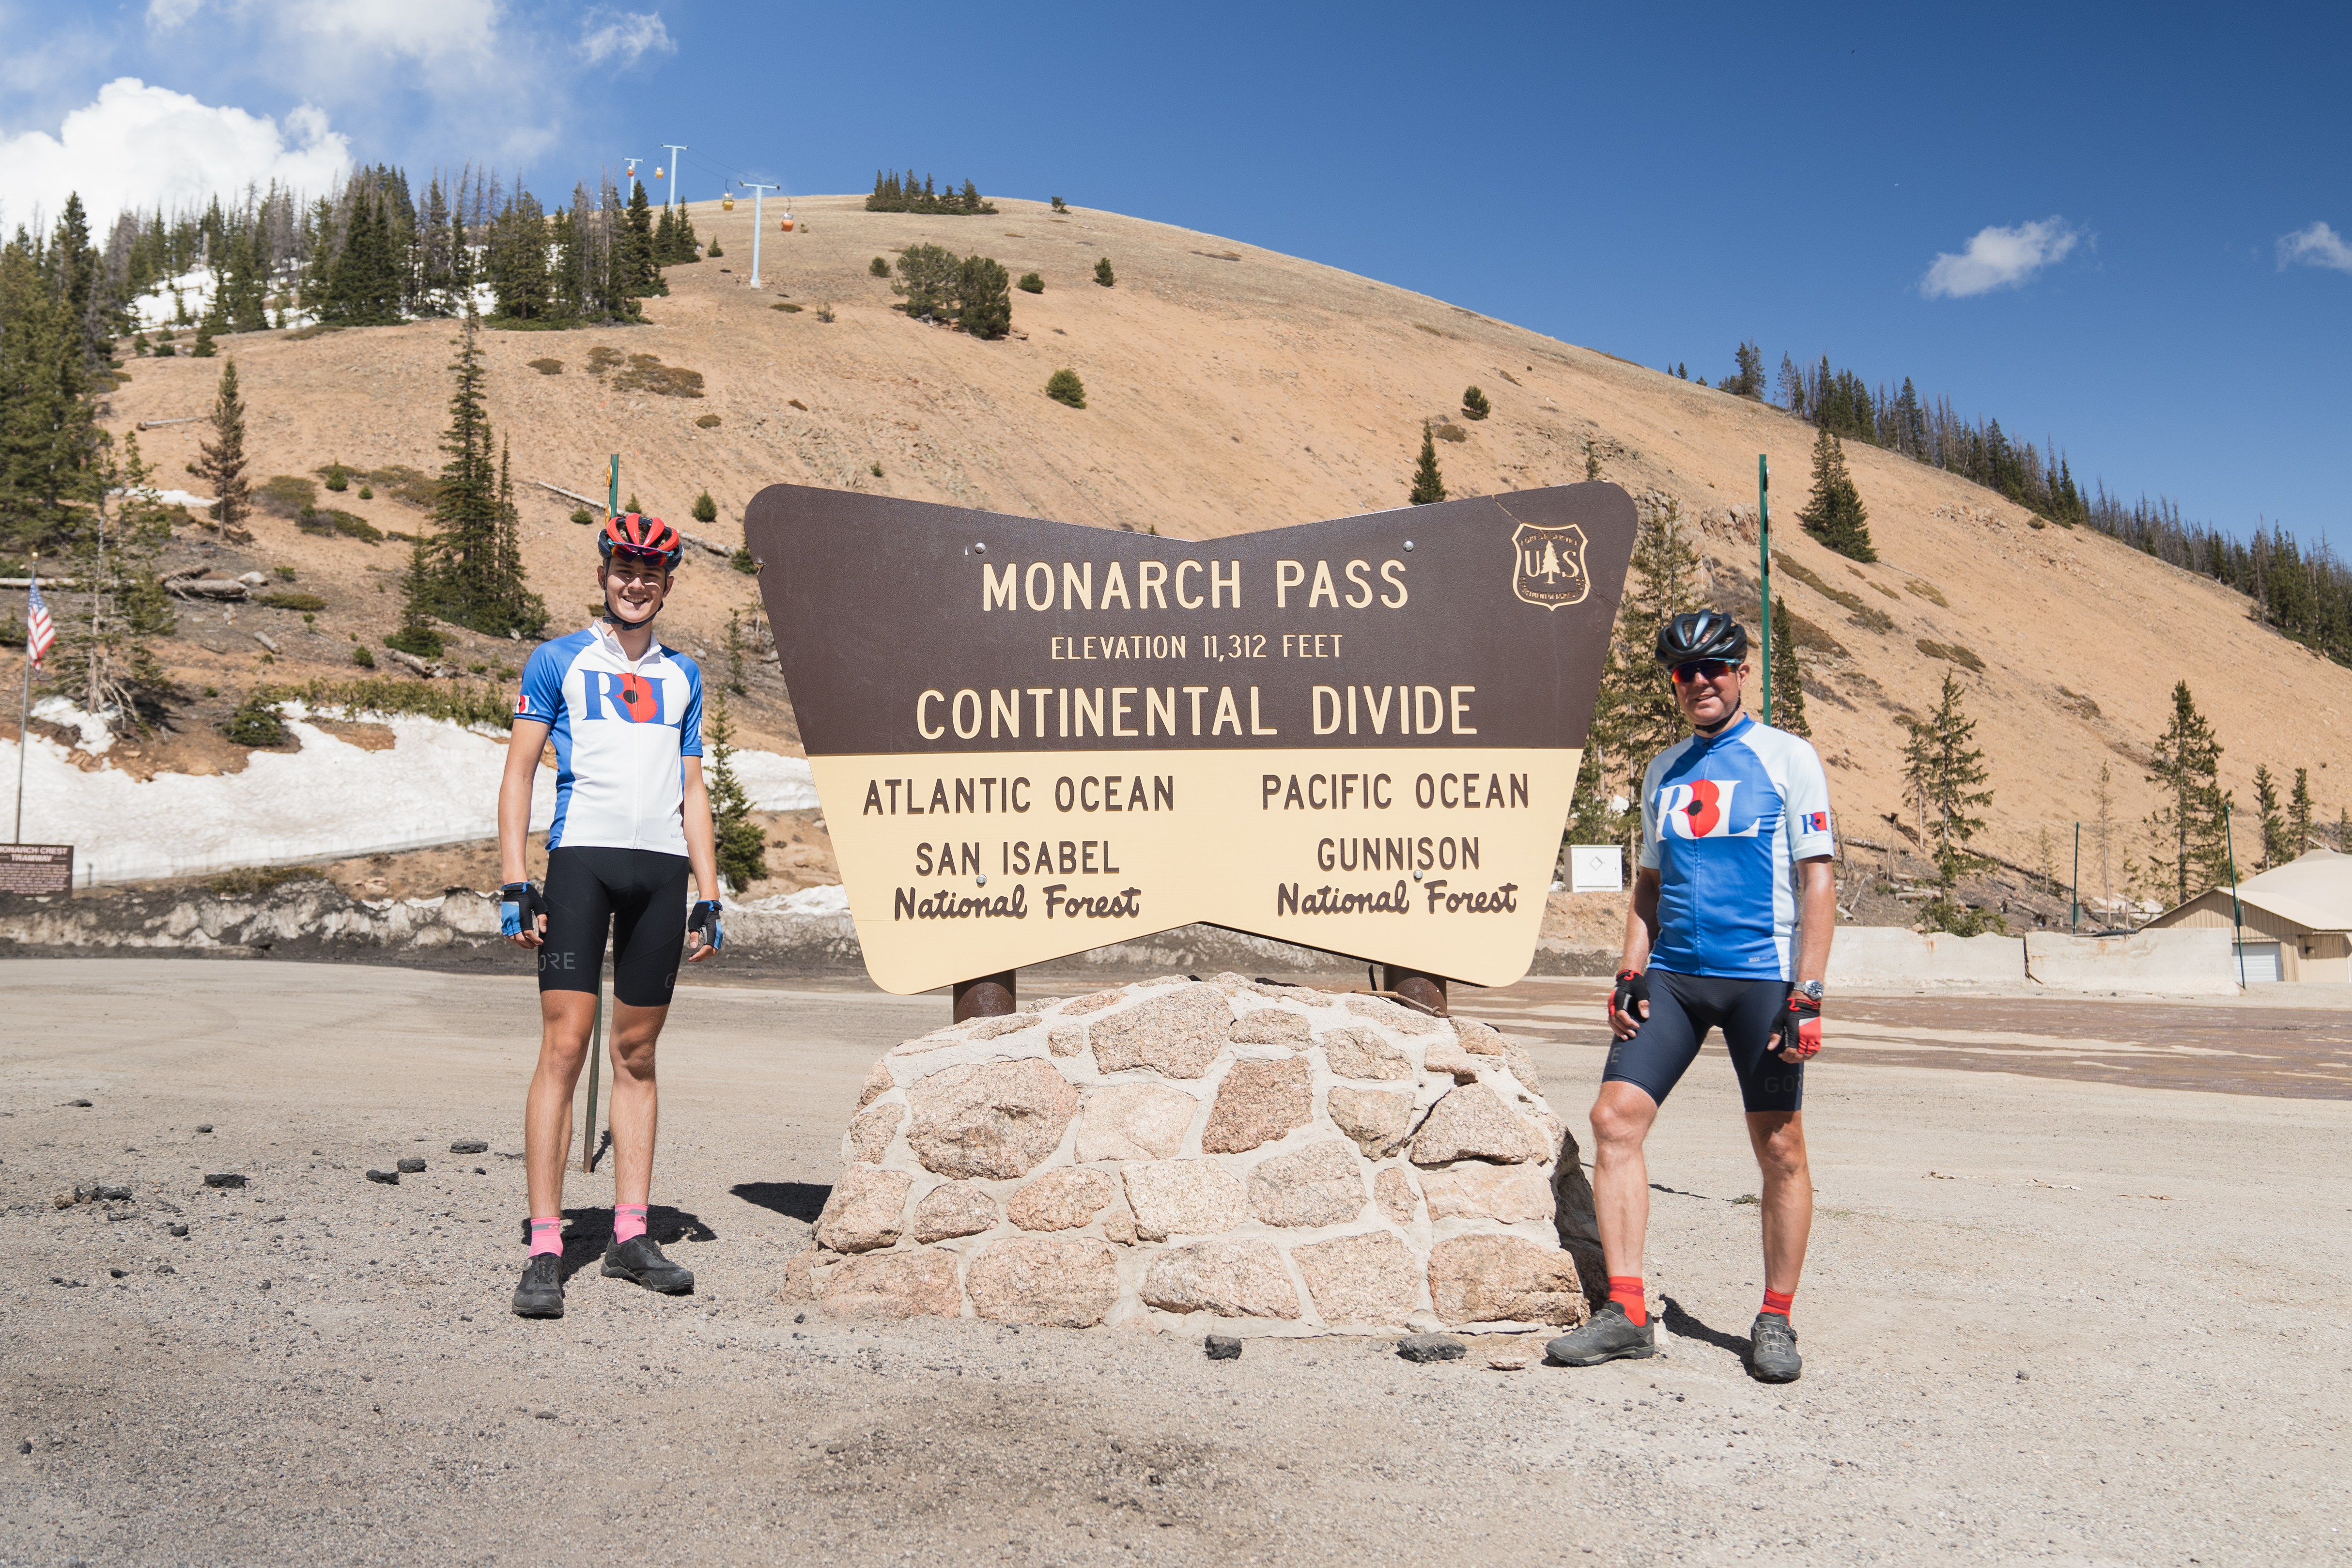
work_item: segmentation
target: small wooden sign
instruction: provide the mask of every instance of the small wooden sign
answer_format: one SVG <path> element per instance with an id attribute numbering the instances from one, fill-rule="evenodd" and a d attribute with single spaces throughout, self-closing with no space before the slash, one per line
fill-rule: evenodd
<path id="1" fill-rule="evenodd" d="M 884 989 L 906 994 L 1200 921 L 1492 986 L 1519 978 L 1533 952 L 1636 527 L 1634 504 L 1619 486 L 1593 483 L 1499 494 L 1194 542 L 793 485 L 768 487 L 751 502 L 744 527 L 870 973 Z"/>
<path id="2" fill-rule="evenodd" d="M 0 847 L 0 894 L 45 895 L 70 892 L 73 885 L 74 848 L 71 845 L 16 845 Z"/>

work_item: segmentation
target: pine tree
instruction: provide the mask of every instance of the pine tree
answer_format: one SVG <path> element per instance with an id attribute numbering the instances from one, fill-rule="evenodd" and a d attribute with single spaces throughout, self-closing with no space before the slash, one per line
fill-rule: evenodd
<path id="1" fill-rule="evenodd" d="M 0 539 L 13 546 L 39 546 L 63 521 L 59 510 L 63 499 L 79 493 L 98 442 L 89 374 L 68 307 L 42 278 L 34 247 L 21 232 L 0 250 Z"/>
<path id="2" fill-rule="evenodd" d="M 198 462 L 190 465 L 190 472 L 209 484 L 217 499 L 212 519 L 226 538 L 238 538 L 250 510 L 249 484 L 244 474 L 247 466 L 245 409 L 239 392 L 234 359 L 225 363 L 217 388 L 215 406 L 209 419 L 212 433 L 208 439 L 200 439 Z"/>
<path id="3" fill-rule="evenodd" d="M 1447 496 L 1434 449 L 1433 430 L 1425 420 L 1423 438 L 1409 492 L 1409 504 L 1419 505 L 1443 501 Z"/>
<path id="4" fill-rule="evenodd" d="M 636 300 L 668 295 L 667 287 L 661 275 L 659 259 L 655 251 L 651 210 L 644 184 L 632 180 L 632 192 L 626 207 L 625 252 L 628 265 L 625 275 L 629 283 L 628 295 Z"/>
<path id="5" fill-rule="evenodd" d="M 1877 559 L 1867 528 L 1867 514 L 1845 466 L 1839 437 L 1824 423 L 1818 434 L 1813 454 L 1813 489 L 1799 517 L 1803 528 L 1833 552 L 1860 562 L 1872 563 Z"/>
<path id="6" fill-rule="evenodd" d="M 1114 287 L 1116 283 L 1116 276 L 1108 257 L 1099 258 L 1094 268 L 1094 278 L 1097 284 L 1106 288 Z"/>
<path id="7" fill-rule="evenodd" d="M 2217 783 L 2221 751 L 2184 680 L 2175 684 L 2172 721 L 2152 748 L 2152 771 L 2147 778 L 2164 792 L 2159 805 L 2146 820 L 2153 839 L 2150 871 L 2165 873 L 2176 905 L 2190 899 L 2192 879 L 2200 890 L 2222 884 L 2230 879 L 2224 816 L 2229 799 Z"/>
<path id="8" fill-rule="evenodd" d="M 509 631 L 519 636 L 535 637 L 545 627 L 549 616 L 542 597 L 529 589 L 520 545 L 520 517 L 511 482 L 509 444 L 502 442 L 499 478 L 498 511 L 498 544 L 493 592 L 483 605 L 478 628 L 494 634 Z"/>
<path id="9" fill-rule="evenodd" d="M 2095 830 L 2099 857 L 2101 899 L 2104 905 L 2112 904 L 2114 898 L 2114 869 L 2112 857 L 2113 794 L 2111 766 L 2103 762 L 2098 785 L 2095 793 Z"/>
<path id="10" fill-rule="evenodd" d="M 715 522 L 718 515 L 716 503 L 707 489 L 698 494 L 691 505 L 690 515 L 698 522 L 707 524 Z"/>
<path id="11" fill-rule="evenodd" d="M 2261 856 L 2257 869 L 2267 869 L 2293 859 L 2299 851 L 2290 847 L 2286 818 L 2281 808 L 2277 782 L 2265 764 L 2258 764 L 2254 779 L 2257 816 L 2261 839 Z"/>
<path id="12" fill-rule="evenodd" d="M 764 829 L 752 820 L 750 796 L 732 769 L 734 729 L 723 690 L 709 692 L 709 712 L 703 728 L 709 754 L 708 790 L 714 827 L 716 856 L 719 875 L 738 892 L 767 876 Z"/>
<path id="13" fill-rule="evenodd" d="M 955 282 L 956 306 L 959 322 L 969 334 L 986 340 L 1001 339 L 1010 331 L 1012 316 L 1010 277 L 1008 269 L 992 258 L 974 254 L 967 257 L 959 266 Z"/>
<path id="14" fill-rule="evenodd" d="M 1601 478 L 1601 468 L 1593 442 L 1588 437 L 1583 442 L 1584 472 L 1586 482 L 1596 482 Z"/>
<path id="15" fill-rule="evenodd" d="M 1809 737 L 1811 732 L 1805 715 L 1802 670 L 1790 616 L 1784 601 L 1776 595 L 1772 607 L 1770 667 L 1773 696 L 1771 721 L 1774 726 L 1796 735 Z"/>
<path id="16" fill-rule="evenodd" d="M 108 437 L 89 474 L 92 500 L 68 551 L 68 570 L 84 589 L 75 611 L 58 615 L 58 644 L 47 668 L 60 689 L 72 693 L 86 711 L 143 731 L 173 682 L 153 650 L 155 639 L 172 635 L 176 618 L 157 574 L 157 559 L 170 540 L 170 522 L 163 506 L 153 499 L 152 475 L 131 434 L 119 458 Z"/>
<path id="17" fill-rule="evenodd" d="M 1976 721 L 1967 717 L 1961 704 L 1962 689 L 1955 677 L 1947 671 L 1937 709 L 1924 721 L 1899 716 L 1906 731 L 1906 777 L 1921 820 L 1923 848 L 1931 844 L 1938 896 L 1919 910 L 1923 928 L 1965 935 L 2005 929 L 1999 916 L 1968 909 L 1950 894 L 1959 877 L 1990 863 L 1968 847 L 1986 823 L 1970 811 L 1991 805 L 1993 793 L 1980 788 L 1988 777 L 1981 750 L 1970 746 Z"/>
<path id="18" fill-rule="evenodd" d="M 1681 738 L 1686 728 L 1668 679 L 1654 660 L 1658 629 L 1672 616 L 1690 608 L 1696 588 L 1699 554 L 1681 531 L 1677 502 L 1644 507 L 1629 566 L 1627 584 L 1606 658 L 1571 808 L 1575 842 L 1598 843 L 1614 839 L 1637 852 L 1641 784 L 1651 759 Z M 1617 796 L 1632 803 L 1623 816 L 1611 809 Z"/>
<path id="19" fill-rule="evenodd" d="M 1491 402 L 1478 386 L 1474 384 L 1466 388 L 1462 397 L 1462 406 L 1465 416 L 1474 421 L 1485 420 L 1492 413 Z"/>
<path id="20" fill-rule="evenodd" d="M 2297 858 L 2312 847 L 2313 827 L 2313 803 L 2308 784 L 2308 769 L 2298 766 L 2286 813 L 2287 859 Z"/>
<path id="21" fill-rule="evenodd" d="M 429 536 L 419 534 L 413 540 L 408 565 L 403 580 L 404 605 L 402 626 L 383 638 L 385 646 L 422 659 L 438 659 L 444 650 L 444 641 L 432 623 L 440 605 L 439 580 Z"/>
<path id="22" fill-rule="evenodd" d="M 441 442 L 446 458 L 435 495 L 435 530 L 426 561 L 425 604 L 437 617 L 493 635 L 538 632 L 548 618 L 542 601 L 526 587 L 520 552 L 518 514 L 506 465 L 493 462 L 491 432 L 485 406 L 478 317 L 469 309 L 462 330 L 449 425 Z"/>

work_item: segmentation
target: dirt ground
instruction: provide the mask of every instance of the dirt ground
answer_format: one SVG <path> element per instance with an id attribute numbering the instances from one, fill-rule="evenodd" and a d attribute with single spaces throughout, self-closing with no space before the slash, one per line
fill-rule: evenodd
<path id="1" fill-rule="evenodd" d="M 1414 1367 L 1378 1339 L 1252 1342 L 1239 1362 L 1208 1363 L 1195 1337 L 941 1324 L 871 1329 L 795 1321 L 772 1291 L 839 1165 L 838 1137 L 867 1064 L 891 1043 L 945 1020 L 940 1000 L 689 984 L 672 1015 L 655 1229 L 699 1277 L 692 1300 L 663 1300 L 597 1277 L 610 1172 L 571 1177 L 570 1316 L 530 1324 L 508 1314 L 523 1198 L 516 1123 L 535 1015 L 526 980 L 342 965 L 18 960 L 0 1034 L 0 1562 L 543 1562 L 554 1548 L 646 1562 L 1394 1562 L 1471 1553 L 1486 1562 L 2340 1562 L 2352 1371 L 2343 1100 L 2038 1079 L 1969 1053 L 1858 1060 L 1834 1022 L 1809 1108 L 1822 1208 L 1797 1317 L 1805 1379 L 1776 1390 L 1748 1381 L 1738 1355 L 1759 1294 L 1753 1172 L 1719 1051 L 1696 1068 L 1654 1134 L 1652 1280 L 1671 1300 L 1660 1359 L 1584 1371 L 1489 1369 L 1534 1347 L 1482 1341 L 1462 1363 Z M 1557 982 L 1558 1001 L 1486 994 L 1491 1011 L 1519 1013 L 1557 1108 L 1580 1120 L 1601 1053 L 1538 1008 L 1586 1009 L 1591 983 Z M 2140 1026 L 2090 1002 L 2036 1015 L 2048 1055 Z M 77 1184 L 121 1184 L 130 1198 L 53 1205 Z M 392 1187 L 362 1177 L 412 1153 L 427 1166 Z"/>

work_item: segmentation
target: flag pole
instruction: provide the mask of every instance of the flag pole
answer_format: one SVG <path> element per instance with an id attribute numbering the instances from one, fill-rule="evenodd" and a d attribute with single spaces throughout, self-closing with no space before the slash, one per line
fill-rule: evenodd
<path id="1" fill-rule="evenodd" d="M 33 659 L 31 636 L 31 618 L 28 610 L 22 700 L 20 704 L 19 763 L 13 842 L 21 846 L 26 756 L 29 751 L 29 693 Z M 30 558 L 28 582 L 37 586 L 37 555 Z"/>

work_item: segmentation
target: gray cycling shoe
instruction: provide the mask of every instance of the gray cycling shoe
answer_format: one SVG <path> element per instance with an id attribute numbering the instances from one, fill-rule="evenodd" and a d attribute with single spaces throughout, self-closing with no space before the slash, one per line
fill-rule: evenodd
<path id="1" fill-rule="evenodd" d="M 667 1260 L 649 1235 L 639 1235 L 627 1242 L 609 1247 L 604 1256 L 601 1272 L 605 1277 L 625 1279 L 658 1293 L 678 1295 L 692 1293 L 695 1279 L 692 1272 Z"/>
<path id="2" fill-rule="evenodd" d="M 560 1254 L 539 1254 L 530 1257 L 511 1301 L 513 1314 L 528 1318 L 560 1319 L 564 1315 L 565 1306 Z"/>
<path id="3" fill-rule="evenodd" d="M 1752 1325 L 1747 1365 L 1752 1376 L 1764 1383 L 1781 1384 L 1794 1382 L 1801 1375 L 1801 1359 L 1797 1349 L 1797 1336 L 1786 1317 L 1776 1313 L 1759 1313 Z"/>
<path id="4" fill-rule="evenodd" d="M 1569 1366 L 1590 1366 L 1618 1359 L 1645 1359 L 1655 1353 L 1654 1324 L 1633 1325 L 1620 1304 L 1610 1300 L 1587 1323 L 1551 1340 L 1546 1347 L 1548 1358 Z"/>

